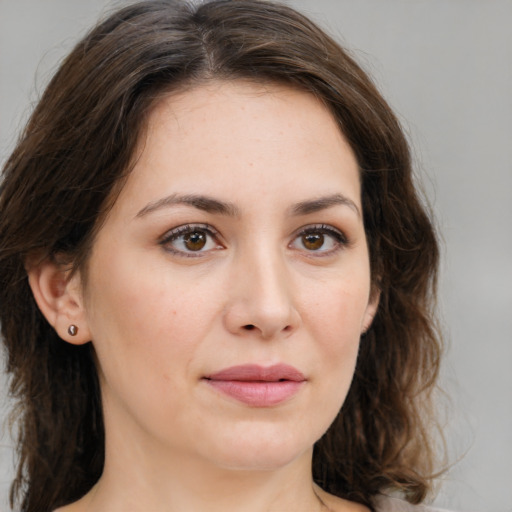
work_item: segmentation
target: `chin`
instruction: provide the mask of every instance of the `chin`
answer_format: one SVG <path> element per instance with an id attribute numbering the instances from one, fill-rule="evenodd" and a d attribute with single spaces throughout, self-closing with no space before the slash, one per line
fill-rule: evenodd
<path id="1" fill-rule="evenodd" d="M 210 457 L 215 453 L 215 465 L 227 470 L 246 471 L 271 471 L 280 469 L 303 457 L 311 457 L 313 445 L 323 432 L 313 435 L 304 436 L 304 432 L 297 431 L 293 432 L 268 432 L 269 435 L 265 435 L 261 432 L 253 432 L 251 436 L 251 429 L 242 437 L 231 437 L 230 441 L 222 442 L 208 450 Z"/>

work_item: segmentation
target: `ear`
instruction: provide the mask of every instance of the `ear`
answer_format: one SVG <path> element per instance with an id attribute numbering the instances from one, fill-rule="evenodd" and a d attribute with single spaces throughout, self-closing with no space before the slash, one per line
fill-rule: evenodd
<path id="1" fill-rule="evenodd" d="M 363 319 L 361 331 L 361 335 L 364 335 L 370 328 L 374 318 L 377 312 L 380 299 L 380 290 L 376 289 L 377 290 L 372 290 L 366 310 Z"/>
<path id="2" fill-rule="evenodd" d="M 38 262 L 26 265 L 29 283 L 36 302 L 43 315 L 61 338 L 71 344 L 80 345 L 90 341 L 90 334 L 86 319 L 86 313 L 82 296 L 80 276 L 79 272 L 72 273 L 68 268 L 51 258 L 47 258 Z M 68 330 L 71 325 L 77 326 L 76 335 L 72 335 Z"/>

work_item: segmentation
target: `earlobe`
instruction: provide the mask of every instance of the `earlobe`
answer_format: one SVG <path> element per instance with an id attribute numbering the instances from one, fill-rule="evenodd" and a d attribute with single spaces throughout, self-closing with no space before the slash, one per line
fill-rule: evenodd
<path id="1" fill-rule="evenodd" d="M 72 344 L 80 345 L 90 341 L 90 335 L 87 324 L 85 310 L 82 297 L 79 272 L 72 274 L 69 269 L 51 259 L 47 259 L 35 263 L 26 265 L 29 283 L 36 302 L 43 315 L 61 338 Z"/>

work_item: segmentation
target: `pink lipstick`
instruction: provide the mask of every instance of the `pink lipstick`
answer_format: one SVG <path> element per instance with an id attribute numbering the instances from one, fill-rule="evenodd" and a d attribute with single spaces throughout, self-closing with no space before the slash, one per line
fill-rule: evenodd
<path id="1" fill-rule="evenodd" d="M 290 365 L 280 364 L 264 367 L 257 365 L 249 364 L 227 368 L 204 378 L 207 383 L 219 391 L 241 402 L 254 407 L 270 407 L 286 401 L 296 394 L 306 380 L 305 376 L 298 370 Z"/>

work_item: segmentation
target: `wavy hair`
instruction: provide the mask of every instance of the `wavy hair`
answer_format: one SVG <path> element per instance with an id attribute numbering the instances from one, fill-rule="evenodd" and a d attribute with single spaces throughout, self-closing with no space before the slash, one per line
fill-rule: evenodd
<path id="1" fill-rule="evenodd" d="M 363 337 L 352 387 L 335 421 L 313 449 L 313 479 L 329 492 L 370 506 L 377 495 L 391 490 L 401 492 L 411 503 L 421 503 L 430 489 L 436 453 L 431 437 L 433 425 L 432 396 L 438 374 L 441 343 L 434 316 L 438 247 L 431 218 L 415 187 L 408 144 L 397 119 L 372 82 L 349 54 L 310 20 L 289 7 L 260 0 L 212 0 L 197 5 L 175 0 L 148 0 L 120 9 L 94 28 L 65 59 L 44 92 L 5 167 L 0 192 L 0 323 L 6 351 L 11 394 L 17 402 L 16 413 L 19 463 L 11 492 L 11 506 L 18 504 L 23 512 L 47 512 L 76 500 L 89 491 L 101 475 L 104 459 L 104 430 L 101 401 L 92 344 L 79 347 L 63 342 L 38 310 L 29 286 L 25 266 L 28 257 L 63 258 L 75 269 L 84 270 L 95 234 L 130 170 L 136 145 L 152 107 L 162 95 L 212 80 L 246 79 L 268 83 L 283 83 L 315 95 L 332 112 L 356 156 L 360 170 L 364 221 L 369 247 L 373 292 L 380 292 L 380 307 L 369 332 Z"/>

